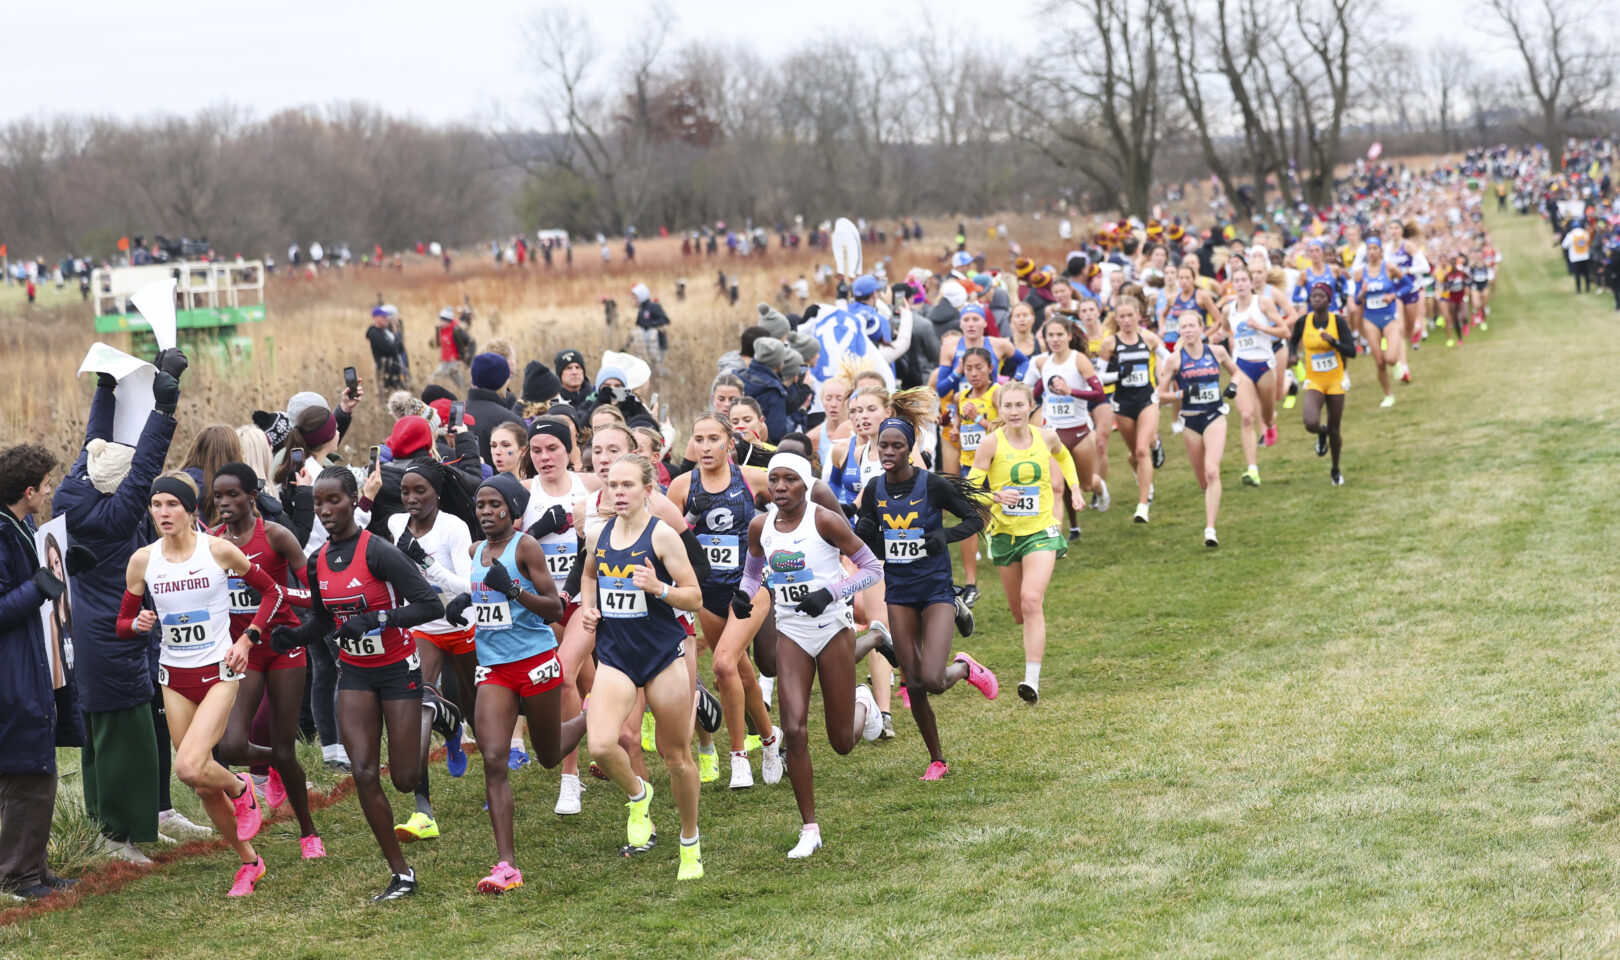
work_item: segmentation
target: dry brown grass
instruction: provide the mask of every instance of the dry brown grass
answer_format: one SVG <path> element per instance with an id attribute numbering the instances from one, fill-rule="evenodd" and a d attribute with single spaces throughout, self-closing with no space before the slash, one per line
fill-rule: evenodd
<path id="1" fill-rule="evenodd" d="M 437 352 L 428 348 L 439 308 L 468 299 L 478 315 L 471 332 L 481 344 L 498 335 L 512 340 L 519 360 L 514 391 L 520 388 L 522 364 L 533 357 L 548 364 L 559 349 L 575 346 L 591 358 L 592 372 L 604 349 L 624 349 L 633 331 L 634 301 L 628 287 L 645 281 L 672 317 L 667 374 L 653 380 L 677 426 L 703 408 L 718 356 L 736 347 L 738 331 L 754 322 L 758 301 L 775 302 L 782 283 L 813 272 L 816 262 L 831 262 L 823 253 L 771 251 L 763 257 L 681 256 L 678 239 L 649 239 L 639 243 L 635 265 L 622 261 L 622 242 L 613 246 L 614 261 L 604 266 L 594 245 L 577 246 L 574 267 L 499 268 L 486 256 L 461 255 L 448 275 L 436 263 L 411 257 L 403 271 L 352 269 L 313 280 L 274 278 L 267 291 L 268 319 L 239 331 L 252 339 L 251 358 L 224 361 L 197 350 L 184 384 L 170 466 L 179 464 L 197 431 L 212 423 L 246 424 L 253 409 L 280 409 L 294 392 L 311 389 L 333 399 L 342 387 L 342 368 L 353 364 L 369 382 L 373 369 L 364 335 L 370 308 L 379 296 L 401 308 L 418 391 L 437 364 Z M 75 373 L 95 335 L 84 307 L 75 304 L 0 313 L 0 349 L 5 377 L 0 386 L 0 444 L 32 440 L 46 443 L 68 463 L 80 448 L 93 380 Z M 914 265 L 937 267 L 957 224 L 932 222 L 922 243 L 865 250 L 869 267 L 880 255 L 890 255 L 889 275 L 897 278 Z M 1054 261 L 1065 252 L 1052 219 L 1003 218 L 1025 249 Z M 360 408 L 351 438 L 351 456 L 386 435 L 391 423 L 375 391 Z M 969 249 L 989 252 L 992 266 L 1011 266 L 1005 246 L 986 239 L 996 217 L 969 223 Z M 734 307 L 718 294 L 717 272 L 735 274 L 741 296 Z M 602 298 L 619 302 L 619 322 L 611 331 L 603 321 Z M 687 300 L 675 301 L 676 279 L 688 279 Z M 131 348 L 125 335 L 104 338 L 122 350 Z M 831 297 L 831 287 L 812 296 Z"/>

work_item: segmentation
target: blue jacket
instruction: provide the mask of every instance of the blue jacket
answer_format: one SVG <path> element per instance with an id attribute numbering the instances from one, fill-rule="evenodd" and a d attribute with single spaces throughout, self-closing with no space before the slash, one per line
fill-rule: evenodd
<path id="1" fill-rule="evenodd" d="M 787 400 L 787 389 L 777 373 L 754 360 L 750 360 L 749 365 L 737 374 L 744 384 L 744 393 L 759 402 L 767 429 L 769 442 L 775 444 L 788 433 Z"/>
<path id="2" fill-rule="evenodd" d="M 129 473 L 112 494 L 102 494 L 92 486 L 86 471 L 87 451 L 82 450 L 53 498 L 53 515 L 66 515 L 70 542 L 91 549 L 99 563 L 94 569 L 73 579 L 75 664 L 80 709 L 89 712 L 113 712 L 150 702 L 154 694 L 155 633 L 144 641 L 118 639 L 114 623 L 125 588 L 125 573 L 131 555 L 143 545 L 139 530 L 146 515 L 151 484 L 161 473 L 177 422 L 172 417 L 152 411 L 138 440 Z M 85 444 L 96 437 L 111 440 L 115 406 L 113 391 L 98 387 L 90 407 Z"/>
<path id="3" fill-rule="evenodd" d="M 68 684 L 60 691 L 53 691 L 39 609 L 46 599 L 31 579 L 40 565 L 33 540 L 35 530 L 31 516 L 25 523 L 26 535 L 14 517 L 0 517 L 0 774 L 50 774 L 56 772 L 55 747 L 83 744 L 81 723 L 73 698 L 72 673 L 68 671 Z"/>

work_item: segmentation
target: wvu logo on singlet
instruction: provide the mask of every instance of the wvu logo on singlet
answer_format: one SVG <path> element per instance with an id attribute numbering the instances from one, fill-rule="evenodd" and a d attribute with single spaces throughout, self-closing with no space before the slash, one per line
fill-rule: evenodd
<path id="1" fill-rule="evenodd" d="M 629 578 L 633 576 L 633 571 L 642 564 L 633 563 L 618 567 L 605 562 L 598 562 L 598 577 L 615 578 Z"/>
<path id="2" fill-rule="evenodd" d="M 806 556 L 803 551 L 773 551 L 769 558 L 769 563 L 772 570 L 778 572 L 790 572 L 804 569 Z"/>
<path id="3" fill-rule="evenodd" d="M 919 515 L 918 511 L 912 511 L 903 515 L 883 514 L 883 518 L 891 529 L 910 529 L 912 525 L 917 519 Z"/>

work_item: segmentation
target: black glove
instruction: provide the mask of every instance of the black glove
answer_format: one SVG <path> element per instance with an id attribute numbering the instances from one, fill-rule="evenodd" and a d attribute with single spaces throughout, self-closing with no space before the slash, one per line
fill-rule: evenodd
<path id="1" fill-rule="evenodd" d="M 484 584 L 487 589 L 503 595 L 510 601 L 516 601 L 522 592 L 521 586 L 511 578 L 509 573 L 503 564 L 497 562 L 491 564 L 484 576 Z"/>
<path id="2" fill-rule="evenodd" d="M 279 653 L 283 653 L 308 645 L 302 634 L 302 630 L 282 625 L 272 629 L 270 637 L 270 645 L 272 650 Z"/>
<path id="3" fill-rule="evenodd" d="M 337 635 L 352 642 L 357 641 L 364 635 L 380 626 L 380 622 L 377 612 L 364 612 L 351 615 L 337 631 Z"/>
<path id="4" fill-rule="evenodd" d="M 1229 382 L 1223 394 L 1226 399 L 1236 398 L 1238 391 L 1238 383 L 1234 380 Z"/>
<path id="5" fill-rule="evenodd" d="M 819 617 L 832 602 L 834 598 L 831 592 L 826 588 L 820 588 L 810 593 L 798 603 L 797 608 L 800 612 L 812 617 Z"/>
<path id="6" fill-rule="evenodd" d="M 189 366 L 188 360 L 184 352 L 178 347 L 161 350 L 153 364 L 160 370 L 178 381 Z"/>
<path id="7" fill-rule="evenodd" d="M 730 604 L 732 612 L 740 619 L 746 619 L 751 616 L 753 608 L 752 600 L 743 590 L 739 589 L 735 591 Z"/>
<path id="8" fill-rule="evenodd" d="M 863 516 L 855 522 L 854 531 L 858 539 L 859 539 L 876 553 L 881 545 L 880 529 L 876 520 L 871 517 Z"/>
<path id="9" fill-rule="evenodd" d="M 98 559 L 93 552 L 83 545 L 73 545 L 68 548 L 64 557 L 66 571 L 69 576 L 76 576 L 94 569 L 98 563 Z"/>
<path id="10" fill-rule="evenodd" d="M 155 374 L 152 388 L 156 411 L 172 417 L 178 402 L 180 391 L 178 381 L 174 376 L 160 370 Z"/>
<path id="11" fill-rule="evenodd" d="M 924 532 L 923 539 L 925 554 L 932 556 L 947 552 L 948 547 L 946 533 L 943 527 L 938 527 Z"/>
<path id="12" fill-rule="evenodd" d="M 110 374 L 106 373 L 97 373 L 97 384 L 98 388 L 110 390 L 115 390 L 117 386 L 118 380 Z"/>
<path id="13" fill-rule="evenodd" d="M 445 618 L 448 623 L 457 626 L 467 626 L 467 621 L 462 615 L 472 603 L 472 599 L 468 593 L 461 593 L 449 601 L 445 607 Z"/>
<path id="14" fill-rule="evenodd" d="M 49 569 L 42 567 L 35 572 L 32 579 L 41 592 L 51 601 L 59 600 L 65 592 L 65 583 L 54 575 Z"/>
<path id="15" fill-rule="evenodd" d="M 396 544 L 399 550 L 425 570 L 434 563 L 421 545 L 406 527 L 401 532 Z"/>
<path id="16" fill-rule="evenodd" d="M 554 504 L 545 510 L 537 520 L 526 531 L 529 535 L 538 539 L 545 536 L 564 532 L 571 527 L 571 518 L 568 512 L 559 504 Z"/>

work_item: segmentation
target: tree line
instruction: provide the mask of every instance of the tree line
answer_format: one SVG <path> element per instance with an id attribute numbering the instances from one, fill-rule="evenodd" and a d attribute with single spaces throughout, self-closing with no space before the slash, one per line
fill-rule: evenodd
<path id="1" fill-rule="evenodd" d="M 1473 143 L 1543 141 L 1558 159 L 1565 136 L 1612 130 L 1616 27 L 1596 6 L 1576 0 L 1481 0 L 1455 32 L 1414 44 L 1385 0 L 1049 0 L 1031 19 L 1032 47 L 1017 53 L 985 45 L 970 32 L 930 23 L 897 36 L 858 31 L 825 35 L 771 59 L 742 44 L 703 39 L 674 44 L 672 8 L 656 4 L 611 46 L 569 5 L 542 8 L 528 22 L 527 62 L 538 90 L 475 124 L 424 126 L 357 104 L 282 112 L 261 121 L 227 105 L 184 118 L 128 122 L 75 118 L 13 122 L 0 132 L 0 243 L 95 253 L 130 233 L 206 235 L 226 254 L 315 239 L 396 249 L 427 240 L 462 244 L 523 229 L 562 228 L 578 234 L 713 224 L 815 222 L 839 215 L 967 215 L 1063 205 L 1146 214 L 1169 187 L 1213 177 L 1243 216 L 1278 201 L 1330 202 L 1335 168 L 1380 141 L 1390 155 L 1451 151 Z"/>

